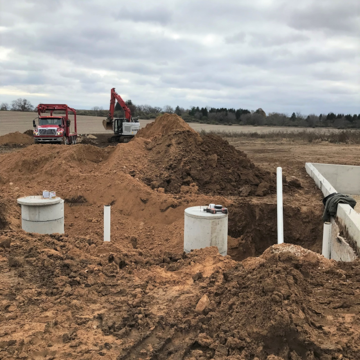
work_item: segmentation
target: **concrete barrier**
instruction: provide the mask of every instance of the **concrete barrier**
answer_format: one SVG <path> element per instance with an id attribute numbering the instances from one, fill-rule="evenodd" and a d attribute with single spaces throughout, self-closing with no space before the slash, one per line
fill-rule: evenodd
<path id="1" fill-rule="evenodd" d="M 313 179 L 316 184 L 322 192 L 325 197 L 332 193 L 337 192 L 349 195 L 360 195 L 360 166 L 335 165 L 327 164 L 305 163 L 305 167 L 307 172 Z M 347 204 L 339 204 L 337 210 L 336 218 L 340 225 L 345 231 L 347 237 L 355 243 L 360 251 L 360 214 L 353 209 Z M 331 239 L 331 258 L 336 260 L 345 261 L 351 261 L 355 259 L 356 255 L 354 251 L 344 238 L 339 236 L 339 229 L 334 219 L 331 219 L 333 229 Z"/>
<path id="2" fill-rule="evenodd" d="M 337 192 L 336 190 L 329 182 L 312 163 L 306 163 L 305 166 L 306 170 L 310 177 L 312 177 L 318 187 L 322 192 L 324 196 L 325 197 L 332 193 Z"/>
<path id="3" fill-rule="evenodd" d="M 339 235 L 340 229 L 334 218 L 331 219 L 332 228 L 330 246 L 330 258 L 337 261 L 342 261 L 346 262 L 353 261 L 358 257 L 353 249 L 344 238 Z"/>
<path id="4" fill-rule="evenodd" d="M 360 195 L 360 166 L 337 165 L 333 164 L 327 164 L 311 163 L 331 185 L 340 193 L 347 194 Z"/>

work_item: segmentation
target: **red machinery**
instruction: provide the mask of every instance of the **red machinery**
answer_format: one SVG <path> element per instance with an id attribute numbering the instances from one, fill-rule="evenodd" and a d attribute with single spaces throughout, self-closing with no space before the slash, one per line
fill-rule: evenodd
<path id="1" fill-rule="evenodd" d="M 110 110 L 107 119 L 103 120 L 103 125 L 106 130 L 114 130 L 114 136 L 109 140 L 112 142 L 126 142 L 130 140 L 134 137 L 140 128 L 140 125 L 137 119 L 133 118 L 131 114 L 131 111 L 127 105 L 120 96 L 120 95 L 116 93 L 115 88 L 112 88 L 111 91 Z M 124 118 L 114 118 L 115 107 L 116 99 L 124 111 Z"/>
<path id="2" fill-rule="evenodd" d="M 113 130 L 114 114 L 116 101 L 116 99 L 124 111 L 124 115 L 127 122 L 131 122 L 132 117 L 131 116 L 131 111 L 126 104 L 119 94 L 116 93 L 115 88 L 112 88 L 111 91 L 110 108 L 108 116 L 106 120 L 103 120 L 103 125 L 106 130 Z"/>
<path id="3" fill-rule="evenodd" d="M 65 104 L 39 104 L 37 108 L 38 114 L 38 125 L 36 125 L 35 120 L 33 120 L 34 134 L 34 139 L 35 143 L 49 143 L 56 142 L 54 143 L 75 144 L 77 137 L 77 132 L 76 111 Z M 73 114 L 74 120 L 73 127 L 71 127 L 71 120 L 69 120 L 69 112 Z M 53 111 L 65 111 L 65 114 L 58 114 L 53 116 Z M 47 112 L 48 110 L 51 115 L 40 115 Z"/>

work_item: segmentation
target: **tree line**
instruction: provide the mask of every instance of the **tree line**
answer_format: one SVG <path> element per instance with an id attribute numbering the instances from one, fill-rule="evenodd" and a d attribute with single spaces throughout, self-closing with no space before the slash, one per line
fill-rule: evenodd
<path id="1" fill-rule="evenodd" d="M 34 109 L 34 107 L 29 100 L 20 98 L 19 99 L 12 101 L 11 106 L 7 103 L 3 102 L 0 106 L 0 111 L 10 111 L 8 110 L 15 111 L 26 111 L 26 112 L 35 110 Z"/>
<path id="2" fill-rule="evenodd" d="M 151 119 L 165 113 L 176 114 L 188 122 L 195 122 L 211 124 L 236 125 L 272 126 L 311 127 L 355 128 L 360 130 L 360 114 L 344 114 L 340 113 L 336 114 L 332 112 L 318 115 L 314 114 L 304 115 L 298 112 L 293 112 L 290 116 L 284 113 L 272 112 L 266 114 L 264 110 L 260 108 L 255 111 L 246 109 L 204 107 L 192 107 L 188 109 L 178 106 L 174 108 L 169 105 L 164 106 L 163 108 L 149 105 L 136 105 L 129 99 L 125 104 L 130 108 L 132 115 L 144 119 Z M 37 109 L 26 99 L 20 98 L 11 102 L 11 107 L 6 103 L 0 104 L 0 110 L 5 111 L 9 110 L 14 111 L 33 111 Z M 95 106 L 90 110 L 77 110 L 78 115 L 98 116 L 107 117 L 108 111 L 99 106 Z M 115 109 L 115 117 L 123 117 L 123 112 L 121 106 L 117 103 Z"/>

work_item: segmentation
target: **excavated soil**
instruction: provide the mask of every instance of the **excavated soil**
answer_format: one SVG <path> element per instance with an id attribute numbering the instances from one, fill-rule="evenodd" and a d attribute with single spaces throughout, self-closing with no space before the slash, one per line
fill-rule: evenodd
<path id="1" fill-rule="evenodd" d="M 240 263 L 219 255 L 216 248 L 205 249 L 188 254 L 169 252 L 162 254 L 124 246 L 121 242 L 106 244 L 91 237 L 59 235 L 43 236 L 12 232 L 0 237 L 2 243 L 11 238 L 11 248 L 0 252 L 1 286 L 0 304 L 1 308 L 0 353 L 2 359 L 50 358 L 59 359 L 251 359 L 357 359 L 360 349 L 360 316 L 359 287 L 360 263 L 344 264 L 327 260 L 317 254 L 294 245 L 277 245 L 270 248 L 260 257 L 248 259 Z"/>
<path id="2" fill-rule="evenodd" d="M 252 195 L 263 196 L 275 192 L 275 179 L 273 175 L 255 166 L 244 152 L 237 150 L 221 137 L 214 135 L 207 135 L 201 136 L 192 129 L 179 117 L 175 115 L 166 115 L 157 119 L 140 131 L 136 137 L 150 140 L 146 145 L 148 163 L 143 172 L 142 180 L 153 188 L 161 188 L 170 193 L 179 193 L 183 187 L 196 187 L 198 191 L 206 194 L 233 195 L 245 196 Z"/>
<path id="3" fill-rule="evenodd" d="M 0 137 L 0 145 L 29 145 L 34 143 L 33 137 L 19 132 L 15 132 L 13 133 L 8 134 L 1 136 Z"/>
<path id="4" fill-rule="evenodd" d="M 359 318 L 360 263 L 344 264 L 326 260 L 317 254 L 321 249 L 321 194 L 304 180 L 303 185 L 284 170 L 284 207 L 285 241 L 296 245 L 273 246 L 276 242 L 276 197 L 273 193 L 274 175 L 254 165 L 246 155 L 216 136 L 199 136 L 176 117 L 167 115 L 141 131 L 130 143 L 104 148 L 87 145 L 33 145 L 0 155 L 0 351 L 0 359 L 244 359 L 249 360 L 356 359 L 360 342 Z M 215 202 L 229 207 L 229 256 L 221 257 L 215 247 L 183 254 L 183 231 L 184 211 L 187 207 Z M 65 235 L 27 234 L 21 230 L 21 214 L 16 199 L 22 196 L 41 194 L 43 189 L 54 190 L 65 200 Z M 103 207 L 112 204 L 111 243 L 103 243 Z"/>
<path id="5" fill-rule="evenodd" d="M 167 193 L 179 193 L 182 187 L 194 184 L 200 192 L 207 194 L 234 195 L 242 196 L 255 195 L 263 196 L 275 192 L 275 179 L 273 175 L 258 168 L 247 158 L 246 154 L 229 145 L 227 141 L 216 135 L 207 135 L 201 136 L 189 131 L 171 133 L 160 138 L 156 138 L 147 145 L 149 161 L 145 171 L 144 182 L 154 188 L 164 188 Z"/>
<path id="6" fill-rule="evenodd" d="M 162 137 L 170 133 L 175 132 L 187 131 L 192 132 L 195 136 L 198 133 L 190 127 L 182 118 L 174 114 L 164 114 L 156 119 L 155 121 L 146 125 L 146 127 L 142 129 L 137 133 L 136 137 L 139 138 L 151 139 L 155 137 Z"/>

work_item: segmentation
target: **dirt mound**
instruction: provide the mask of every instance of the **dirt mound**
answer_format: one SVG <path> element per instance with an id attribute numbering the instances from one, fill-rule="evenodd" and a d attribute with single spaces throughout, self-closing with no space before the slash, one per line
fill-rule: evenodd
<path id="1" fill-rule="evenodd" d="M 350 359 L 358 358 L 356 354 L 359 349 L 355 342 L 347 340 L 350 333 L 355 330 L 356 338 L 360 335 L 358 313 L 360 307 L 355 294 L 347 291 L 345 296 L 342 284 L 354 281 L 360 268 L 358 263 L 348 266 L 345 271 L 341 269 L 342 265 L 325 259 L 319 255 L 293 245 L 272 246 L 259 258 L 250 258 L 235 266 L 231 270 L 205 281 L 203 295 L 207 296 L 210 304 L 204 313 L 206 326 L 196 341 L 202 351 L 206 352 L 213 348 L 217 356 L 237 355 L 241 358 L 249 358 L 270 359 L 271 354 L 283 359 L 330 359 L 340 355 Z M 338 327 L 342 322 L 345 326 Z"/>
<path id="2" fill-rule="evenodd" d="M 154 122 L 147 124 L 145 128 L 141 129 L 137 134 L 136 137 L 150 139 L 156 136 L 163 136 L 175 131 L 179 132 L 180 131 L 190 131 L 196 134 L 196 131 L 191 128 L 182 118 L 175 114 L 165 114 L 156 118 Z"/>
<path id="3" fill-rule="evenodd" d="M 29 136 L 33 136 L 33 130 L 31 129 L 27 130 L 22 134 L 24 134 Z"/>
<path id="4" fill-rule="evenodd" d="M 91 166 L 101 162 L 106 159 L 113 148 L 105 149 L 105 150 L 89 145 L 63 146 L 57 145 L 37 144 L 7 155 L 0 159 L 0 163 L 2 168 L 2 176 L 8 176 L 13 179 L 15 174 L 30 175 L 36 175 L 38 182 L 46 179 L 50 181 L 50 177 L 55 175 L 66 178 L 71 173 L 75 173 L 79 174 L 82 170 L 91 170 Z M 53 181 L 56 181 L 61 178 L 57 178 Z"/>
<path id="5" fill-rule="evenodd" d="M 11 133 L 1 136 L 0 137 L 0 145 L 29 145 L 34 143 L 33 137 L 26 134 L 23 134 L 19 132 L 13 132 L 15 133 Z"/>
<path id="6" fill-rule="evenodd" d="M 105 244 L 88 236 L 46 235 L 26 234 L 22 232 L 11 232 L 0 236 L 0 243 L 10 243 L 10 248 L 0 248 L 0 268 L 2 275 L 0 279 L 1 331 L 0 354 L 2 359 L 45 357 L 87 359 L 91 348 L 93 358 L 136 359 L 140 358 L 177 359 L 283 359 L 356 359 L 359 351 L 360 322 L 359 317 L 360 306 L 358 298 L 360 263 L 344 264 L 327 260 L 317 254 L 293 245 L 272 246 L 260 258 L 250 258 L 240 263 L 220 256 L 214 247 L 186 254 L 171 252 L 162 254 L 111 243 Z"/>
<path id="7" fill-rule="evenodd" d="M 164 188 L 165 192 L 178 193 L 185 187 L 195 184 L 200 192 L 208 194 L 231 195 L 238 195 L 242 196 L 255 195 L 263 196 L 275 192 L 275 179 L 271 174 L 258 168 L 250 161 L 245 153 L 237 150 L 221 137 L 214 135 L 200 135 L 191 131 L 182 129 L 154 139 L 147 145 L 148 153 L 148 165 L 144 171 L 143 181 L 153 188 Z"/>

